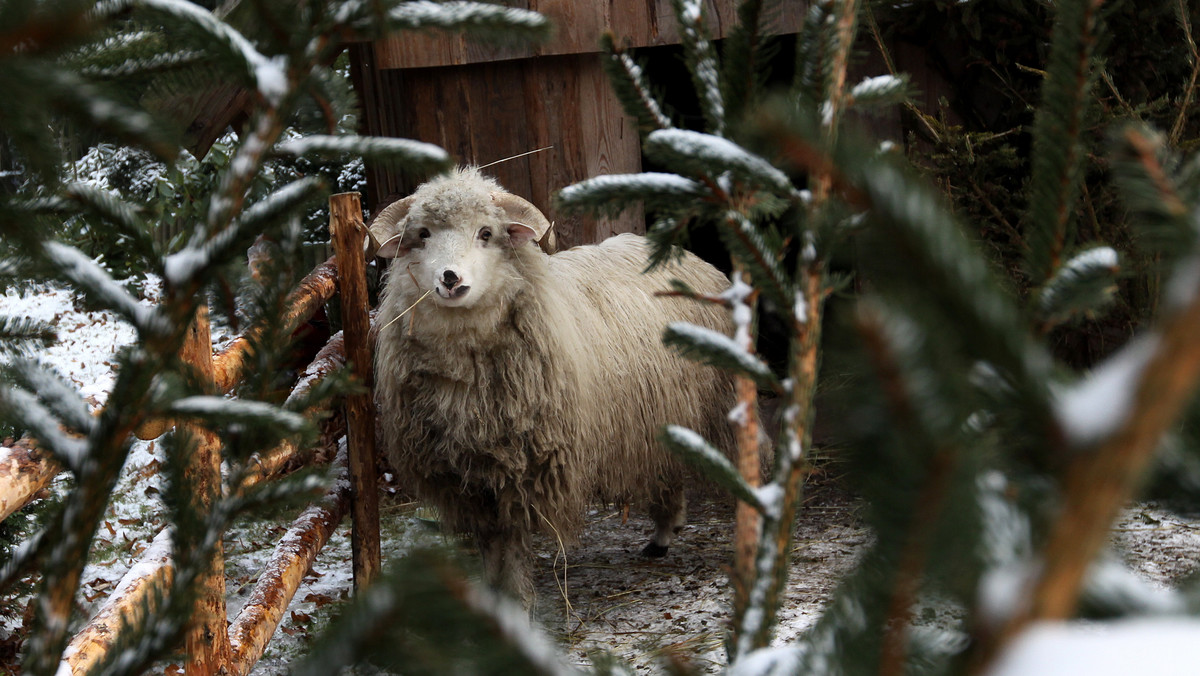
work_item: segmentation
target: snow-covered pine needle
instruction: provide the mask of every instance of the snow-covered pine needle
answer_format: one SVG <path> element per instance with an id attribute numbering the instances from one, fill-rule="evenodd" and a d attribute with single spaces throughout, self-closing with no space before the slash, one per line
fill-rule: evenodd
<path id="1" fill-rule="evenodd" d="M 276 107 L 288 91 L 286 58 L 282 56 L 269 57 L 259 52 L 246 37 L 203 7 L 184 0 L 137 0 L 132 4 L 167 14 L 188 21 L 214 38 L 214 43 L 223 45 L 230 54 L 238 58 L 245 65 L 245 71 L 265 100 Z"/>
<path id="2" fill-rule="evenodd" d="M 683 161 L 690 166 L 703 167 L 708 173 L 717 174 L 728 170 L 738 177 L 784 195 L 789 195 L 796 192 L 788 176 L 763 158 L 746 150 L 736 143 L 720 136 L 682 129 L 662 129 L 651 132 L 646 138 L 645 151 L 666 160 Z"/>

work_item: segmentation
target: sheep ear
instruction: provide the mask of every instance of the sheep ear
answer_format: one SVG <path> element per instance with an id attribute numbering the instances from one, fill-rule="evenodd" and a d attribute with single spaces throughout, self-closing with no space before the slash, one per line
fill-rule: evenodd
<path id="1" fill-rule="evenodd" d="M 373 220 L 369 228 L 368 249 L 367 253 L 368 257 L 372 255 L 387 258 L 393 258 L 402 253 L 400 247 L 403 231 L 401 224 L 411 208 L 413 198 L 411 196 L 391 203 L 383 209 Z M 375 252 L 370 251 L 371 246 L 376 248 Z"/>
<path id="2" fill-rule="evenodd" d="M 513 222 L 507 225 L 507 230 L 511 246 L 516 247 L 521 246 L 536 238 L 537 234 L 534 229 L 522 223 Z"/>
<path id="3" fill-rule="evenodd" d="M 518 246 L 526 243 L 531 240 L 543 241 L 552 226 L 540 210 L 531 203 L 518 196 L 505 192 L 495 191 L 491 193 L 492 202 L 502 208 L 509 220 L 507 227 L 513 246 Z"/>

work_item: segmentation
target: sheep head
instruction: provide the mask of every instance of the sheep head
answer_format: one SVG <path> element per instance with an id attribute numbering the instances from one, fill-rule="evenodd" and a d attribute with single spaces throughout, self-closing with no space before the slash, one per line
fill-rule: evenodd
<path id="1" fill-rule="evenodd" d="M 381 243 L 377 255 L 397 259 L 396 263 L 404 265 L 421 291 L 432 290 L 438 304 L 447 307 L 470 307 L 488 294 L 502 259 L 511 254 L 511 249 L 527 245 L 532 241 L 553 245 L 553 227 L 536 207 L 524 199 L 503 191 L 497 183 L 472 169 L 461 169 L 420 186 L 414 194 L 390 205 L 377 216 L 371 227 L 372 235 Z"/>

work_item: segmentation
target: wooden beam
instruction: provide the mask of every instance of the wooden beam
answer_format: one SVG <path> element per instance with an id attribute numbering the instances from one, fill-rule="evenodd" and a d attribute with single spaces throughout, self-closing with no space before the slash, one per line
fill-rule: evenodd
<path id="1" fill-rule="evenodd" d="M 363 247 L 366 230 L 363 219 L 359 193 L 341 193 L 330 197 L 331 234 L 339 264 L 338 277 L 347 360 L 357 381 L 365 391 L 345 397 L 347 428 L 349 474 L 351 479 L 352 542 L 354 578 L 356 591 L 363 591 L 378 573 L 380 566 L 380 551 L 377 474 L 375 464 L 375 422 L 373 392 L 373 363 L 369 340 L 370 326 Z"/>
<path id="2" fill-rule="evenodd" d="M 70 642 L 60 665 L 59 673 L 86 674 L 104 658 L 117 641 L 121 630 L 129 626 L 138 626 L 144 621 L 147 611 L 154 613 L 159 595 L 166 591 L 173 579 L 174 569 L 171 560 L 171 544 L 170 531 L 164 528 L 153 540 L 137 561 L 126 573 L 98 612 Z"/>
<path id="3" fill-rule="evenodd" d="M 348 483 L 344 472 L 335 482 L 334 488 L 317 504 L 311 505 L 299 516 L 279 542 L 271 558 L 260 575 L 247 603 L 231 624 L 229 631 L 232 650 L 231 675 L 240 676 L 248 674 L 261 656 L 283 617 L 305 574 L 346 513 L 349 500 Z"/>
<path id="4" fill-rule="evenodd" d="M 0 450 L 0 520 L 4 519 L 30 502 L 38 492 L 49 486 L 54 477 L 63 469 L 52 457 L 39 451 L 36 441 L 28 438 L 22 438 Z"/>
<path id="5" fill-rule="evenodd" d="M 224 673 L 230 661 L 230 650 L 226 619 L 224 558 L 222 544 L 218 539 L 207 570 L 197 578 L 198 593 L 191 620 L 185 636 L 186 674 L 198 676 L 207 676 Z M 188 484 L 195 494 L 201 509 L 209 509 L 221 494 L 221 443 L 215 433 L 199 425 L 184 423 L 197 444 L 187 458 L 188 464 L 184 471 Z M 181 352 L 181 358 L 194 368 L 202 389 L 209 392 L 214 392 L 213 365 L 207 304 L 200 304 Z"/>
<path id="6" fill-rule="evenodd" d="M 289 296 L 286 304 L 289 309 L 284 319 L 285 330 L 293 331 L 310 318 L 336 291 L 337 266 L 336 257 L 331 257 L 305 276 Z M 241 378 L 251 343 L 255 336 L 251 334 L 244 334 L 237 337 L 211 358 L 214 387 L 219 392 L 229 392 Z M 159 419 L 150 421 L 138 428 L 135 433 L 139 439 L 147 440 L 156 438 L 168 430 L 173 423 L 169 420 Z"/>

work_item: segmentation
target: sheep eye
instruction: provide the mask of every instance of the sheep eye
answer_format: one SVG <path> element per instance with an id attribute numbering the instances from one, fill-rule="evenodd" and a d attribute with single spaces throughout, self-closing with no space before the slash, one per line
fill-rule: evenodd
<path id="1" fill-rule="evenodd" d="M 478 237 L 481 240 L 485 242 L 489 241 L 492 236 L 492 232 L 490 228 L 484 228 L 480 230 Z"/>
<path id="2" fill-rule="evenodd" d="M 431 234 L 428 228 L 421 228 L 418 232 L 419 238 L 424 239 L 429 238 Z"/>

